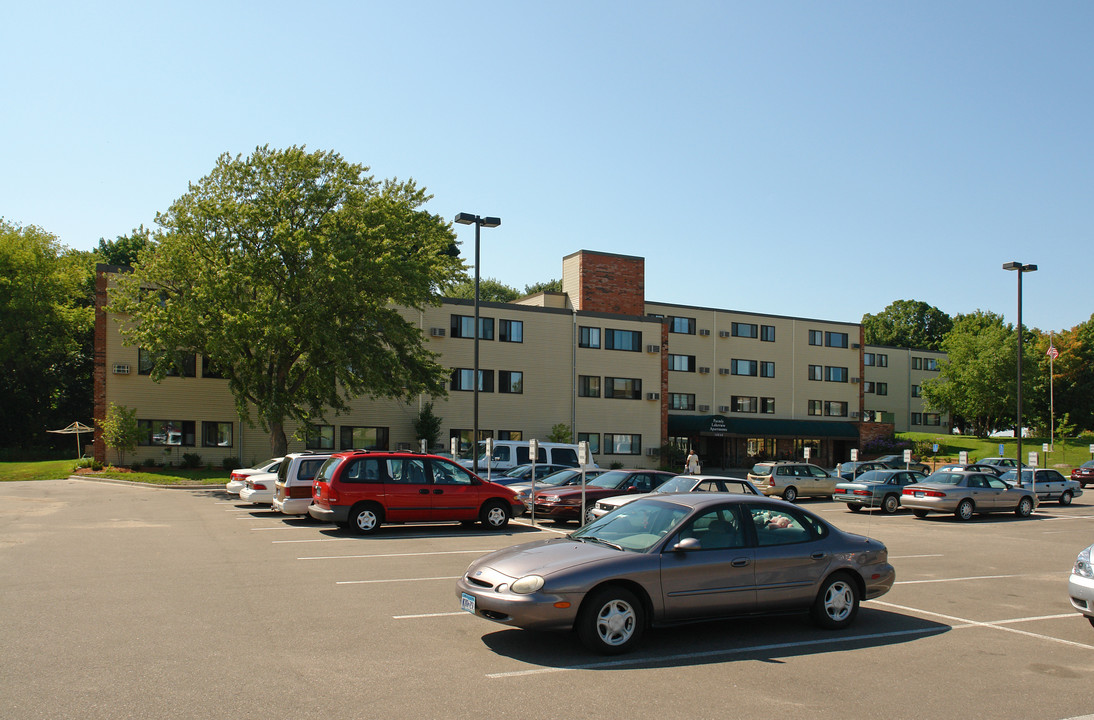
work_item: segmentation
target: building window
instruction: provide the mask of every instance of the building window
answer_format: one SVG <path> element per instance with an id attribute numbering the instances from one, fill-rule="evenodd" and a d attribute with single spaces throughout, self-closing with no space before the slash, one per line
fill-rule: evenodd
<path id="1" fill-rule="evenodd" d="M 760 377 L 771 378 L 775 377 L 775 362 L 764 361 L 759 363 Z"/>
<path id="2" fill-rule="evenodd" d="M 758 409 L 758 398 L 746 396 L 732 396 L 731 401 L 731 408 L 733 412 L 742 413 L 756 413 Z"/>
<path id="3" fill-rule="evenodd" d="M 501 319 L 499 322 L 499 334 L 498 338 L 500 342 L 523 343 L 523 321 Z"/>
<path id="4" fill-rule="evenodd" d="M 824 415 L 836 417 L 846 417 L 848 414 L 848 402 L 830 401 L 826 401 L 824 404 Z"/>
<path id="5" fill-rule="evenodd" d="M 917 385 L 911 385 L 911 397 L 916 398 L 921 397 L 921 386 Z"/>
<path id="6" fill-rule="evenodd" d="M 808 400 L 808 415 L 813 416 L 818 416 L 822 415 L 823 409 L 823 403 L 819 400 Z"/>
<path id="7" fill-rule="evenodd" d="M 875 355 L 872 353 L 863 353 L 863 362 L 864 366 L 875 366 Z"/>
<path id="8" fill-rule="evenodd" d="M 817 365 L 808 365 L 808 379 L 812 381 L 819 381 L 823 380 L 823 366 Z"/>
<path id="9" fill-rule="evenodd" d="M 641 399 L 642 385 L 641 379 L 635 378 L 626 378 L 604 377 L 604 394 L 605 398 L 623 399 Z"/>
<path id="10" fill-rule="evenodd" d="M 818 330 L 808 330 L 808 344 L 811 345 L 819 346 L 823 345 L 823 332 Z"/>
<path id="11" fill-rule="evenodd" d="M 874 383 L 869 381 L 864 381 L 862 384 L 864 393 L 874 393 Z"/>
<path id="12" fill-rule="evenodd" d="M 306 432 L 305 441 L 305 446 L 307 449 L 330 450 L 334 450 L 335 429 L 333 425 L 309 425 Z"/>
<path id="13" fill-rule="evenodd" d="M 601 345 L 601 329 L 597 327 L 589 327 L 583 326 L 579 328 L 579 347 L 586 348 L 599 349 Z"/>
<path id="14" fill-rule="evenodd" d="M 669 316 L 669 333 L 691 334 L 695 334 L 696 321 L 694 318 Z"/>
<path id="15" fill-rule="evenodd" d="M 731 361 L 731 374 L 745 376 L 757 376 L 758 372 L 758 362 L 753 360 L 747 360 L 735 359 Z"/>
<path id="16" fill-rule="evenodd" d="M 579 376 L 578 381 L 578 393 L 579 397 L 585 397 L 600 398 L 600 376 Z"/>
<path id="17" fill-rule="evenodd" d="M 756 338 L 758 334 L 758 326 L 755 324 L 733 322 L 731 325 L 731 333 L 733 337 Z"/>
<path id="18" fill-rule="evenodd" d="M 911 359 L 912 365 L 913 370 L 922 370 L 922 358 L 913 356 Z"/>
<path id="19" fill-rule="evenodd" d="M 936 413 L 925 413 L 923 416 L 923 424 L 927 426 L 940 426 L 940 422 L 941 418 L 940 414 Z"/>
<path id="20" fill-rule="evenodd" d="M 206 421 L 202 423 L 202 447 L 231 447 L 233 444 L 233 422 L 210 422 Z"/>
<path id="21" fill-rule="evenodd" d="M 578 433 L 578 442 L 584 442 L 588 443 L 588 449 L 590 455 L 600 454 L 600 433 Z"/>
<path id="22" fill-rule="evenodd" d="M 846 383 L 848 380 L 848 368 L 840 367 L 826 366 L 825 370 L 826 374 L 826 380 L 832 382 L 842 382 Z"/>
<path id="23" fill-rule="evenodd" d="M 887 395 L 887 383 L 877 382 L 875 385 L 875 393 L 878 395 Z"/>
<path id="24" fill-rule="evenodd" d="M 195 422 L 193 421 L 151 419 L 147 420 L 138 419 L 138 428 L 141 434 L 138 444 L 145 446 L 178 446 L 191 447 L 195 446 Z"/>
<path id="25" fill-rule="evenodd" d="M 457 368 L 452 371 L 450 383 L 450 389 L 456 391 L 473 391 L 472 379 L 474 375 L 474 370 L 469 368 Z M 493 392 L 494 374 L 492 370 L 479 370 L 479 392 Z"/>
<path id="26" fill-rule="evenodd" d="M 523 439 L 523 435 L 522 431 L 502 430 L 498 430 L 498 440 L 520 441 Z"/>
<path id="27" fill-rule="evenodd" d="M 670 371 L 695 372 L 695 356 L 668 354 L 668 368 Z"/>
<path id="28" fill-rule="evenodd" d="M 882 354 L 878 353 L 880 354 L 876 354 L 876 365 L 879 367 L 888 367 L 888 359 L 887 354 Z"/>
<path id="29" fill-rule="evenodd" d="M 775 326 L 765 325 L 761 325 L 760 330 L 760 340 L 767 342 L 775 342 Z"/>
<path id="30" fill-rule="evenodd" d="M 223 379 L 223 375 L 216 367 L 207 356 L 202 355 L 202 377 L 206 378 Z"/>
<path id="31" fill-rule="evenodd" d="M 762 397 L 760 400 L 760 412 L 764 414 L 775 414 L 775 398 L 767 397 Z"/>
<path id="32" fill-rule="evenodd" d="M 635 434 L 616 434 L 604 433 L 604 440 L 607 454 L 624 455 L 641 455 L 641 435 Z"/>
<path id="33" fill-rule="evenodd" d="M 520 371 L 508 371 L 502 370 L 498 372 L 498 392 L 509 394 L 523 394 L 523 373 Z"/>
<path id="34" fill-rule="evenodd" d="M 623 330 L 609 329 L 605 329 L 605 349 L 637 352 L 641 352 L 642 332 Z"/>
<path id="35" fill-rule="evenodd" d="M 684 410 L 691 411 L 695 410 L 695 394 L 673 393 L 669 393 L 669 408 L 675 410 Z"/>
<path id="36" fill-rule="evenodd" d="M 938 358 L 924 358 L 924 370 L 937 372 L 939 369 Z"/>
<path id="37" fill-rule="evenodd" d="M 340 429 L 340 448 L 344 450 L 353 449 L 387 450 L 389 446 L 389 429 L 385 427 L 343 426 Z"/>
<path id="38" fill-rule="evenodd" d="M 911 413 L 911 425 L 917 426 L 922 425 L 922 413 Z"/>
<path id="39" fill-rule="evenodd" d="M 829 347 L 844 348 L 848 347 L 848 333 L 825 332 L 825 345 Z"/>
<path id="40" fill-rule="evenodd" d="M 164 374 L 169 377 L 196 377 L 196 354 L 179 352 L 176 355 L 174 364 Z M 138 348 L 138 375 L 150 375 L 154 363 L 165 353 L 154 353 L 143 348 Z"/>
<path id="41" fill-rule="evenodd" d="M 454 338 L 473 338 L 474 316 L 451 315 L 451 336 Z M 494 340 L 494 318 L 479 317 L 480 330 L 479 338 L 483 340 Z"/>

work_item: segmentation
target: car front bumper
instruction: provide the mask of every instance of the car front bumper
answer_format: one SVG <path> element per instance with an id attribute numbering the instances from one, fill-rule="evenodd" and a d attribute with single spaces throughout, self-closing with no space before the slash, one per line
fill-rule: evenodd
<path id="1" fill-rule="evenodd" d="M 534 630 L 568 630 L 573 628 L 583 596 L 536 593 L 525 595 L 505 591 L 499 592 L 499 586 L 508 583 L 512 578 L 493 578 L 500 581 L 493 588 L 485 588 L 471 582 L 465 575 L 458 580 L 455 593 L 457 600 L 462 603 L 464 595 L 474 598 L 474 615 L 504 625 Z"/>
<path id="2" fill-rule="evenodd" d="M 1069 598 L 1073 607 L 1085 616 L 1094 618 L 1094 579 L 1088 578 L 1072 573 L 1069 578 L 1068 587 Z"/>

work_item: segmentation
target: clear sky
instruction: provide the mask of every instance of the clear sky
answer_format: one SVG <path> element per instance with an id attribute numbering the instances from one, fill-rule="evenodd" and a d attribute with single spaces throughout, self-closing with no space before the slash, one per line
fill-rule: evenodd
<path id="1" fill-rule="evenodd" d="M 482 230 L 482 274 L 516 287 L 561 277 L 562 257 L 583 248 L 645 257 L 647 298 L 655 301 L 854 322 L 898 299 L 922 300 L 952 315 L 983 308 L 1016 320 L 1017 274 L 1000 269 L 1007 260 L 1038 264 L 1039 272 L 1024 275 L 1023 322 L 1046 331 L 1070 328 L 1094 314 L 1094 221 L 1094 3 L 1084 1 L 746 2 L 569 1 L 528 2 L 139 2 L 41 2 L 6 6 L 0 28 L 0 215 L 10 222 L 40 226 L 80 250 L 146 225 L 211 169 L 220 153 L 247 155 L 260 145 L 331 150 L 370 167 L 377 178 L 413 178 L 435 195 L 427 209 L 450 220 L 458 211 L 502 217 L 502 227 Z M 467 259 L 473 259 L 474 229 L 455 225 Z"/>

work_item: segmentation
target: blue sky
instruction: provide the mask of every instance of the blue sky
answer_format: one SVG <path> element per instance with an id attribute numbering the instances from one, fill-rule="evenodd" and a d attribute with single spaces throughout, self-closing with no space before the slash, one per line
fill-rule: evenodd
<path id="1" fill-rule="evenodd" d="M 1086 2 L 556 2 L 64 3 L 46 1 L 9 6 L 0 29 L 0 215 L 10 222 L 42 226 L 72 248 L 85 249 L 145 224 L 211 170 L 219 153 L 248 154 L 258 145 L 334 150 L 383 177 L 413 178 L 435 196 L 427 209 L 449 219 L 460 211 L 502 217 L 502 227 L 482 231 L 482 274 L 516 287 L 560 277 L 563 256 L 583 248 L 645 257 L 647 297 L 657 301 L 852 322 L 899 299 L 922 300 L 953 315 L 983 308 L 1016 320 L 1016 274 L 1000 269 L 1009 260 L 1038 264 L 1039 272 L 1024 276 L 1023 322 L 1047 331 L 1070 328 L 1094 314 L 1091 274 L 1094 195 L 1094 4 Z M 473 229 L 456 225 L 467 258 L 473 258 Z"/>

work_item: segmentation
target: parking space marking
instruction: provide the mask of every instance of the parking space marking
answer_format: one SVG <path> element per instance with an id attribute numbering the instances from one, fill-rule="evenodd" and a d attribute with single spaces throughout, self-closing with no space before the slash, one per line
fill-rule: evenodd
<path id="1" fill-rule="evenodd" d="M 894 604 L 876 600 L 872 601 L 878 605 L 921 615 L 927 615 L 962 624 L 953 626 L 953 629 L 973 627 L 980 627 L 1000 630 L 1037 639 L 1045 640 L 1074 647 L 1094 650 L 1094 645 L 1085 644 L 1005 626 L 1013 623 L 1047 619 L 1042 617 L 1017 618 L 1006 620 L 987 622 L 980 622 L 954 616 Z M 1052 616 L 1062 618 L 1067 617 L 1074 618 L 1078 613 L 1064 615 Z"/>
<path id="2" fill-rule="evenodd" d="M 728 656 L 775 650 L 787 650 L 805 647 L 861 641 L 913 635 L 924 635 L 939 634 L 944 631 L 937 628 L 920 628 L 906 630 L 853 636 L 833 637 L 805 641 L 749 646 L 738 648 L 679 654 L 666 656 L 638 657 L 563 667 L 541 667 L 532 669 L 499 673 L 488 673 L 485 677 L 493 679 L 516 677 L 540 674 L 590 669 L 601 669 L 648 663 L 676 662 L 722 656 Z"/>
<path id="3" fill-rule="evenodd" d="M 414 582 L 429 581 L 458 579 L 462 576 L 444 576 L 441 577 L 405 578 L 374 580 L 338 581 L 334 583 L 338 585 L 371 584 L 395 583 L 402 582 Z M 415 617 L 413 616 L 396 616 L 397 618 L 408 617 Z"/>
<path id="4" fill-rule="evenodd" d="M 919 555 L 897 556 L 889 556 L 889 560 L 900 559 L 928 558 L 937 557 L 944 557 L 944 554 L 921 554 Z"/>
<path id="5" fill-rule="evenodd" d="M 449 612 L 413 615 L 393 616 L 393 619 L 413 619 L 439 617 L 457 616 L 464 615 L 470 617 L 476 617 L 467 611 L 457 611 L 455 612 Z"/>
<path id="6" fill-rule="evenodd" d="M 364 555 L 330 556 L 299 557 L 298 560 L 324 560 L 347 559 L 366 559 L 381 558 L 404 557 L 422 557 L 459 554 L 486 554 L 492 550 L 477 550 L 447 551 L 427 552 L 378 554 Z"/>
<path id="7" fill-rule="evenodd" d="M 1021 577 L 1021 575 L 993 575 L 991 576 L 974 576 L 954 578 L 948 578 L 924 580 L 918 580 L 898 581 L 894 583 L 895 585 L 914 584 L 923 584 L 947 582 L 957 582 L 973 580 L 998 579 Z"/>
<path id="8" fill-rule="evenodd" d="M 575 530 L 576 528 L 568 530 L 562 530 L 555 528 L 542 526 L 537 524 L 533 524 L 530 522 L 525 522 L 514 519 L 512 522 L 520 525 L 538 530 L 556 533 L 557 534 L 566 535 Z"/>

